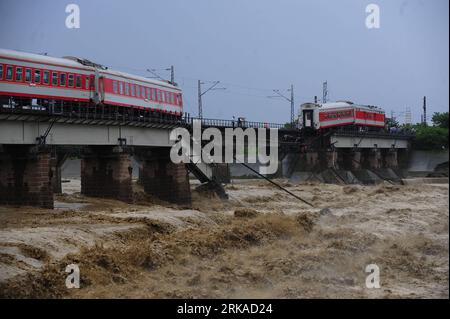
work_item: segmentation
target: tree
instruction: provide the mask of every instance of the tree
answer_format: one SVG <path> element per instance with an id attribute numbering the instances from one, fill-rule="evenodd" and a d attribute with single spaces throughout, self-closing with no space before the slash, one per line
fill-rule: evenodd
<path id="1" fill-rule="evenodd" d="M 442 128 L 449 128 L 449 112 L 435 112 L 432 117 L 432 121 L 434 125 L 439 127 Z"/>
<path id="2" fill-rule="evenodd" d="M 399 122 L 393 118 L 386 118 L 386 122 L 385 120 L 386 125 L 390 128 L 391 127 L 399 127 Z"/>
<path id="3" fill-rule="evenodd" d="M 416 133 L 415 138 L 413 142 L 413 147 L 416 149 L 429 150 L 436 149 L 449 148 L 448 128 L 444 128 L 436 126 L 425 126 L 421 124 L 417 124 L 412 126 Z"/>

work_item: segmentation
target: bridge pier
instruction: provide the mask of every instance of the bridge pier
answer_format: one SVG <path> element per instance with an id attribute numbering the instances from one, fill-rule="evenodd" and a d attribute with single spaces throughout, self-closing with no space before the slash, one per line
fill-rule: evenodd
<path id="1" fill-rule="evenodd" d="M 340 149 L 338 152 L 340 153 L 341 167 L 342 168 L 346 170 L 358 170 L 362 168 L 362 158 L 363 160 L 362 154 L 360 150 L 350 149 Z"/>
<path id="2" fill-rule="evenodd" d="M 23 206 L 36 206 L 44 208 L 53 208 L 53 192 L 52 181 L 53 173 L 51 165 L 51 154 L 49 149 L 35 146 L 19 145 L 6 145 L 0 148 L 0 204 Z"/>
<path id="3" fill-rule="evenodd" d="M 313 171 L 318 169 L 319 167 L 319 153 L 314 151 L 308 151 L 305 156 L 306 164 L 305 170 L 308 171 Z"/>
<path id="4" fill-rule="evenodd" d="M 170 158 L 170 148 L 153 148 L 149 151 L 139 155 L 140 160 L 142 164 L 142 176 L 140 176 L 141 183 L 143 184 L 145 192 L 166 201 L 178 204 L 186 205 L 190 206 L 191 202 L 191 195 L 188 172 L 187 169 L 183 163 L 177 164 L 173 163 Z"/>
<path id="5" fill-rule="evenodd" d="M 365 151 L 365 165 L 366 165 L 368 169 L 378 169 L 382 167 L 382 155 L 380 149 L 370 149 Z"/>
<path id="6" fill-rule="evenodd" d="M 133 198 L 132 185 L 132 177 L 131 154 L 125 149 L 118 146 L 114 147 L 106 146 L 99 146 L 86 149 L 82 157 L 81 164 L 81 193 L 86 196 L 112 198 L 127 202 L 131 202 Z"/>
<path id="7" fill-rule="evenodd" d="M 324 168 L 338 168 L 338 153 L 337 151 L 333 149 L 334 150 L 329 150 L 325 151 L 324 158 Z"/>
<path id="8" fill-rule="evenodd" d="M 398 168 L 398 164 L 397 151 L 396 149 L 389 149 L 384 151 L 383 157 L 384 167 L 389 168 Z"/>

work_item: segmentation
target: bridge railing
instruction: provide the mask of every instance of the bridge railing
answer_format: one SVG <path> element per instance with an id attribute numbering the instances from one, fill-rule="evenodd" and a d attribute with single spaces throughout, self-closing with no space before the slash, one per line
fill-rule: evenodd
<path id="1" fill-rule="evenodd" d="M 367 131 L 356 128 L 341 127 L 343 128 L 336 129 L 333 133 L 333 135 L 342 136 L 356 136 L 377 137 L 394 138 L 409 139 L 415 137 L 415 133 L 413 130 L 407 129 L 386 130 L 376 131 Z"/>
<path id="2" fill-rule="evenodd" d="M 75 105 L 69 107 L 65 107 L 56 111 L 50 107 L 43 107 L 39 106 L 33 107 L 4 107 L 0 106 L 0 114 L 11 115 L 26 115 L 68 119 L 83 120 L 100 120 L 113 121 L 119 124 L 124 123 L 141 124 L 164 124 L 171 125 L 188 126 L 192 125 L 194 120 L 201 120 L 202 126 L 209 127 L 213 127 L 234 128 L 238 127 L 245 128 L 272 128 L 281 129 L 286 128 L 284 124 L 265 122 L 259 122 L 243 120 L 212 119 L 206 118 L 191 117 L 189 113 L 184 113 L 182 117 L 169 116 L 156 112 L 145 116 L 138 112 L 118 112 L 111 108 L 106 111 L 101 107 L 82 107 Z"/>
<path id="3" fill-rule="evenodd" d="M 192 125 L 194 120 L 201 121 L 202 126 L 213 127 L 238 128 L 236 127 L 247 128 L 264 128 L 268 129 L 270 128 L 281 129 L 286 128 L 284 124 L 265 122 L 258 122 L 242 120 L 234 120 L 216 119 L 202 118 L 186 116 L 184 120 L 188 125 Z"/>

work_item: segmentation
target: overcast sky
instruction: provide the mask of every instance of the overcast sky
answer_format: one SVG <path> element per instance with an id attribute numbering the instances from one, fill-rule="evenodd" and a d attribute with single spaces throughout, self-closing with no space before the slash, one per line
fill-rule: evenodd
<path id="1" fill-rule="evenodd" d="M 210 0 L 110 1 L 0 0 L 0 47 L 37 53 L 46 52 L 52 56 L 80 56 L 122 71 L 147 76 L 146 68 L 163 69 L 174 64 L 176 80 L 184 91 L 185 111 L 197 115 L 197 79 L 205 80 L 204 89 L 215 80 L 220 80 L 225 90 L 212 91 L 204 95 L 204 117 L 227 118 L 243 116 L 250 120 L 277 122 L 288 122 L 290 115 L 290 102 L 280 99 L 268 99 L 272 89 L 279 89 L 287 96 L 290 83 L 294 85 L 296 110 L 301 103 L 313 100 L 314 95 L 322 96 L 322 81 L 328 80 L 329 100 L 345 99 L 364 104 L 379 105 L 390 114 L 393 109 L 402 121 L 406 107 L 410 107 L 415 121 L 420 121 L 422 97 L 427 95 L 429 112 L 447 111 L 449 103 L 449 0 L 388 0 L 384 1 L 342 0 Z M 68 3 L 78 4 L 81 11 L 81 24 L 79 29 L 68 29 L 65 25 L 67 14 L 64 9 Z M 380 29 L 366 29 L 366 7 L 370 2 L 380 6 Z M 161 76 L 168 78 L 170 74 L 162 69 Z"/>

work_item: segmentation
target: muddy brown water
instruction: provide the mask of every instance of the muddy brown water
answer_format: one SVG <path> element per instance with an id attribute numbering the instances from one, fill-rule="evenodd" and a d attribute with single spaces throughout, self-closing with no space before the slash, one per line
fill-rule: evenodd
<path id="1" fill-rule="evenodd" d="M 284 180 L 278 180 L 291 191 L 313 203 L 313 208 L 307 206 L 261 180 L 240 181 L 226 187 L 231 199 L 225 203 L 211 195 L 193 193 L 193 208 L 188 209 L 144 197 L 132 205 L 112 200 L 86 198 L 77 193 L 78 180 L 63 184 L 66 194 L 57 196 L 58 210 L 0 207 L 0 296 L 5 297 L 105 298 L 110 297 L 129 298 L 310 298 L 314 297 L 335 298 L 448 298 L 448 217 L 448 184 L 353 186 L 315 184 L 293 185 Z M 65 267 L 72 263 L 80 265 L 81 289 L 70 290 L 65 287 Z M 380 270 L 381 289 L 368 289 L 365 285 L 366 276 L 365 267 L 369 264 L 377 264 Z"/>

